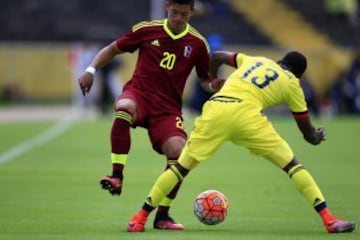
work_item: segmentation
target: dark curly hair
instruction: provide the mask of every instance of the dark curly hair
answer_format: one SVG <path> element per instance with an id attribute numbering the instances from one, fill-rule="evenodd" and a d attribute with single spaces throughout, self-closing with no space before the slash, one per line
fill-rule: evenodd
<path id="1" fill-rule="evenodd" d="M 277 62 L 281 65 L 282 65 L 293 73 L 296 77 L 300 78 L 302 76 L 305 71 L 307 67 L 307 60 L 305 56 L 301 53 L 296 51 L 290 51 L 292 52 L 288 52 L 282 59 Z"/>
<path id="2" fill-rule="evenodd" d="M 192 6 L 193 8 L 194 6 L 194 4 L 195 0 L 168 0 L 169 3 L 185 4 L 188 4 Z"/>

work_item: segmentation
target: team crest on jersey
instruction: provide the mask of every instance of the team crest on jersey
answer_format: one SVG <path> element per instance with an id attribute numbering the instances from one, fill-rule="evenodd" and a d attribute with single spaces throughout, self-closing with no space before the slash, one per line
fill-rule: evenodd
<path id="1" fill-rule="evenodd" d="M 185 46 L 184 51 L 184 57 L 189 58 L 191 54 L 192 50 L 192 47 L 188 45 L 189 46 Z"/>

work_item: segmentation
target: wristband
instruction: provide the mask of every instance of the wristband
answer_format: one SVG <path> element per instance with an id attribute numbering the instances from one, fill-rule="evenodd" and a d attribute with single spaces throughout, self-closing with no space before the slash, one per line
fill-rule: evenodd
<path id="1" fill-rule="evenodd" d="M 214 89 L 212 87 L 212 81 L 210 81 L 208 85 L 210 91 L 213 92 L 214 92 Z"/>
<path id="2" fill-rule="evenodd" d="M 93 75 L 95 74 L 96 70 L 94 67 L 90 66 L 86 68 L 85 72 L 87 72 Z"/>

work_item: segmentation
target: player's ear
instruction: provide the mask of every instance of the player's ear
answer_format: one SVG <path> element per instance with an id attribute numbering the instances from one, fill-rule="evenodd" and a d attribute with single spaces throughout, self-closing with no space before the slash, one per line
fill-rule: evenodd
<path id="1" fill-rule="evenodd" d="M 190 17 L 194 16 L 197 12 L 197 8 L 196 10 L 195 6 L 191 6 L 191 10 Z"/>
<path id="2" fill-rule="evenodd" d="M 196 11 L 196 8 L 193 7 L 191 11 L 191 16 L 195 15 Z"/>
<path id="3" fill-rule="evenodd" d="M 169 1 L 165 1 L 165 7 L 166 11 L 168 11 L 170 6 L 170 2 Z"/>

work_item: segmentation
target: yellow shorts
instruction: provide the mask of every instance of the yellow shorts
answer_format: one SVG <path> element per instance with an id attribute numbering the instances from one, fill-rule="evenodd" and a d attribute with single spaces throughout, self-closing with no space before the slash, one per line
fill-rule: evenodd
<path id="1" fill-rule="evenodd" d="M 208 101 L 204 105 L 202 115 L 195 120 L 195 126 L 191 133 L 183 151 L 184 158 L 200 161 L 210 158 L 225 141 L 230 141 L 237 145 L 245 147 L 252 153 L 256 155 L 261 156 L 273 162 L 277 165 L 282 168 L 288 164 L 293 159 L 294 155 L 290 147 L 287 143 L 278 133 L 267 119 L 257 107 L 244 101 L 238 102 L 230 102 Z"/>

